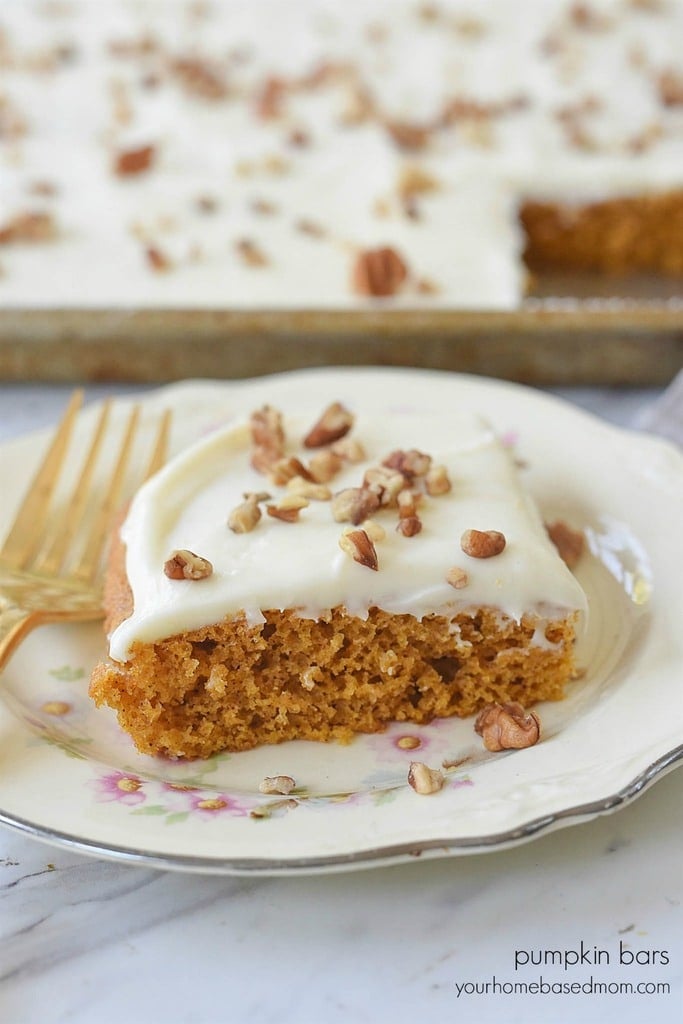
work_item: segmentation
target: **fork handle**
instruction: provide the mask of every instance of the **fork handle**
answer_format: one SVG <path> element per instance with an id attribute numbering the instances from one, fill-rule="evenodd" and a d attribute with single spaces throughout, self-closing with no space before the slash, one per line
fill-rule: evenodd
<path id="1" fill-rule="evenodd" d="M 0 598 L 0 672 L 4 668 L 17 645 L 30 630 L 39 623 L 39 618 L 35 613 L 22 608 L 5 598 Z"/>

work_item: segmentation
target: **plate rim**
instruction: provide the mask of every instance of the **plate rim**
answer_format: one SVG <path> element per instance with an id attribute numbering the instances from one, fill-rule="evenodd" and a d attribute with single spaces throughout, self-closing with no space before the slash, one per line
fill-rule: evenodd
<path id="1" fill-rule="evenodd" d="M 652 762 L 632 780 L 609 797 L 579 805 L 533 819 L 521 826 L 502 832 L 459 839 L 432 839 L 375 847 L 355 853 L 307 857 L 273 858 L 219 858 L 168 853 L 154 854 L 126 846 L 104 845 L 69 833 L 47 828 L 0 810 L 0 824 L 52 846 L 94 857 L 151 869 L 210 875 L 260 876 L 328 874 L 350 870 L 392 866 L 420 859 L 425 852 L 432 859 L 479 854 L 513 848 L 558 829 L 580 824 L 614 812 L 631 803 L 661 778 L 683 764 L 683 743 Z"/>

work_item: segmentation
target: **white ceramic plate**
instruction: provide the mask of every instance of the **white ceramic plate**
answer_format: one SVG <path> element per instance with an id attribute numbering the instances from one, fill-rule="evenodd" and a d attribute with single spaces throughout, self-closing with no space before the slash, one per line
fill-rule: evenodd
<path id="1" fill-rule="evenodd" d="M 165 405 L 175 409 L 174 451 L 216 426 L 267 401 L 290 410 L 302 399 L 342 400 L 358 409 L 391 407 L 394 382 L 409 379 L 415 406 L 453 405 L 485 414 L 526 463 L 524 472 L 546 518 L 561 517 L 586 530 L 591 546 L 577 573 L 590 598 L 590 623 L 577 655 L 587 671 L 562 703 L 539 706 L 545 738 L 534 748 L 505 754 L 487 754 L 473 731 L 472 721 L 440 721 L 423 728 L 393 726 L 382 735 L 359 738 L 349 746 L 294 743 L 181 764 L 138 755 L 110 712 L 93 708 L 87 694 L 89 670 L 105 651 L 100 625 L 43 627 L 26 639 L 4 673 L 0 710 L 0 821 L 48 841 L 91 853 L 161 867 L 220 873 L 300 873 L 396 862 L 412 856 L 472 853 L 512 844 L 619 807 L 683 758 L 683 589 L 682 584 L 683 456 L 660 440 L 614 429 L 562 402 L 521 387 L 490 380 L 412 370 L 306 371 L 242 383 L 189 383 L 160 390 L 142 400 L 146 423 Z M 45 435 L 24 438 L 0 448 L 0 478 L 4 482 L 0 529 L 4 529 L 43 450 Z M 420 798 L 405 783 L 412 758 L 437 766 L 444 760 L 459 761 L 439 794 Z M 258 781 L 273 774 L 291 774 L 299 785 L 289 800 L 259 796 Z M 406 733 L 419 738 L 419 748 L 406 751 L 397 742 Z M 121 399 L 119 423 L 129 403 Z"/>

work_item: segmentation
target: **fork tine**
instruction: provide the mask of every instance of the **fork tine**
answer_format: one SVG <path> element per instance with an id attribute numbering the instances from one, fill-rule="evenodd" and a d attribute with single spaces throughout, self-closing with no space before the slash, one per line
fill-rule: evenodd
<path id="1" fill-rule="evenodd" d="M 52 531 L 54 538 L 46 555 L 34 564 L 35 571 L 50 574 L 58 571 L 82 522 L 86 507 L 95 467 L 109 419 L 112 399 L 107 399 L 103 404 L 90 448 L 83 464 L 79 478 L 74 486 L 70 499 L 63 511 L 59 521 Z"/>
<path id="2" fill-rule="evenodd" d="M 171 420 L 172 415 L 170 410 L 165 410 L 162 416 L 152 454 L 143 480 L 147 480 L 163 466 L 167 458 Z"/>
<path id="3" fill-rule="evenodd" d="M 120 493 L 138 425 L 140 412 L 139 406 L 135 405 L 131 411 L 117 461 L 106 493 L 93 521 L 85 547 L 73 573 L 76 578 L 83 580 L 90 580 L 94 578 L 98 570 L 104 545 L 107 538 L 111 522 L 118 508 Z"/>
<path id="4" fill-rule="evenodd" d="M 48 515 L 50 503 L 68 447 L 75 420 L 83 402 L 83 392 L 80 388 L 72 394 L 68 407 L 49 448 L 17 513 L 0 553 L 5 564 L 16 569 L 23 568 L 28 562 L 41 540 L 43 527 Z"/>

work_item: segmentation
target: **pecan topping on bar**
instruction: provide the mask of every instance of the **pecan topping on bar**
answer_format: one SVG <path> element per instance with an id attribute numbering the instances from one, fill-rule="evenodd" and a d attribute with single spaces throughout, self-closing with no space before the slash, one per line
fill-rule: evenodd
<path id="1" fill-rule="evenodd" d="M 130 176 L 139 174 L 148 171 L 151 167 L 154 161 L 156 154 L 156 147 L 153 145 L 148 145 L 137 148 L 121 151 L 116 156 L 114 164 L 114 172 L 120 176 Z"/>
<path id="2" fill-rule="evenodd" d="M 287 143 L 294 148 L 305 148 L 309 146 L 311 142 L 311 137 L 304 129 L 294 129 L 289 134 L 287 138 Z"/>
<path id="3" fill-rule="evenodd" d="M 17 214 L 9 219 L 4 225 L 0 225 L 0 244 L 27 243 L 38 243 L 52 240 L 57 235 L 56 226 L 52 214 L 41 212 L 27 212 Z"/>
<path id="4" fill-rule="evenodd" d="M 342 464 L 342 458 L 332 450 L 324 450 L 313 455 L 309 462 L 309 471 L 314 480 L 319 483 L 328 483 L 339 471 Z"/>
<path id="5" fill-rule="evenodd" d="M 173 266 L 172 262 L 166 254 L 156 246 L 151 245 L 146 247 L 145 254 L 147 262 L 151 269 L 158 273 L 168 272 Z"/>
<path id="6" fill-rule="evenodd" d="M 303 443 L 306 448 L 318 448 L 332 443 L 346 436 L 353 426 L 355 416 L 339 402 L 334 402 L 327 407 L 321 416 L 304 438 Z"/>
<path id="7" fill-rule="evenodd" d="M 683 74 L 678 73 L 672 69 L 667 69 L 660 74 L 657 83 L 660 100 L 667 107 L 683 105 Z"/>
<path id="8" fill-rule="evenodd" d="M 363 462 L 367 457 L 366 452 L 361 442 L 355 439 L 347 437 L 337 442 L 332 445 L 331 452 L 340 459 L 353 464 Z"/>
<path id="9" fill-rule="evenodd" d="M 417 505 L 421 496 L 408 490 L 404 490 L 399 493 L 397 498 L 399 513 L 399 522 L 396 529 L 404 536 L 409 537 L 414 536 L 420 532 L 422 528 L 422 523 L 417 513 Z"/>
<path id="10" fill-rule="evenodd" d="M 496 556 L 503 552 L 506 545 L 506 538 L 501 532 L 492 530 L 486 531 L 471 529 L 463 533 L 461 539 L 461 549 L 471 557 L 483 559 Z"/>
<path id="11" fill-rule="evenodd" d="M 411 481 L 416 477 L 421 477 L 427 474 L 431 466 L 431 457 L 415 449 L 411 449 L 407 451 L 399 450 L 394 451 L 382 461 L 382 465 L 401 473 L 407 480 Z"/>
<path id="12" fill-rule="evenodd" d="M 285 775 L 279 775 L 272 777 L 265 777 L 259 785 L 259 792 L 269 795 L 275 794 L 288 796 L 296 786 L 296 782 L 292 777 Z"/>
<path id="13" fill-rule="evenodd" d="M 446 575 L 446 580 L 450 585 L 456 589 L 461 589 L 467 586 L 469 580 L 468 575 L 462 568 L 455 566 L 449 569 Z"/>
<path id="14" fill-rule="evenodd" d="M 263 198 L 255 198 L 250 203 L 250 210 L 256 214 L 266 216 L 273 215 L 277 212 L 277 206 L 272 202 Z"/>
<path id="15" fill-rule="evenodd" d="M 178 58 L 172 61 L 169 69 L 180 85 L 188 94 L 209 100 L 219 100 L 224 98 L 229 94 L 228 86 L 217 68 L 212 67 L 209 62 L 195 57 L 190 56 Z"/>
<path id="16" fill-rule="evenodd" d="M 269 475 L 273 483 L 277 486 L 282 486 L 286 484 L 295 477 L 300 477 L 306 480 L 312 480 L 313 478 L 308 468 L 297 458 L 293 456 L 289 456 L 277 460 L 270 468 Z"/>
<path id="17" fill-rule="evenodd" d="M 333 517 L 336 522 L 350 522 L 354 525 L 358 525 L 380 507 L 380 500 L 377 494 L 364 488 L 348 488 L 337 493 L 334 497 L 331 505 Z"/>
<path id="18" fill-rule="evenodd" d="M 441 790 L 445 781 L 443 773 L 438 769 L 432 769 L 422 762 L 415 761 L 410 764 L 408 775 L 408 783 L 415 792 L 420 795 L 429 795 Z"/>
<path id="19" fill-rule="evenodd" d="M 517 702 L 507 702 L 502 704 L 495 702 L 485 706 L 479 713 L 475 721 L 475 730 L 482 738 L 486 749 L 493 752 L 509 749 L 523 749 L 534 745 L 540 740 L 540 721 L 536 713 L 526 711 L 522 705 Z"/>
<path id="20" fill-rule="evenodd" d="M 580 531 L 575 530 L 562 520 L 558 520 L 545 526 L 550 539 L 556 548 L 561 558 L 570 569 L 574 568 L 580 559 L 585 547 L 585 535 Z"/>
<path id="21" fill-rule="evenodd" d="M 263 267 L 269 265 L 269 259 L 261 248 L 252 240 L 244 238 L 239 240 L 235 244 L 235 248 L 242 261 L 247 265 L 253 267 Z"/>
<path id="22" fill-rule="evenodd" d="M 271 120 L 279 118 L 283 112 L 283 107 L 288 88 L 285 80 L 271 75 L 262 85 L 256 97 L 256 115 L 263 120 Z"/>
<path id="23" fill-rule="evenodd" d="M 422 531 L 422 523 L 419 517 L 415 516 L 408 516 L 400 519 L 396 527 L 397 531 L 406 537 L 411 537 L 416 535 Z"/>
<path id="24" fill-rule="evenodd" d="M 276 505 L 267 505 L 267 513 L 272 517 L 288 523 L 299 522 L 299 514 L 301 510 L 308 507 L 309 503 L 306 499 L 297 494 L 285 495 Z"/>
<path id="25" fill-rule="evenodd" d="M 361 295 L 380 297 L 390 296 L 396 294 L 408 276 L 408 268 L 401 256 L 392 247 L 384 247 L 360 252 L 354 265 L 352 279 L 354 290 Z"/>
<path id="26" fill-rule="evenodd" d="M 378 571 L 378 560 L 376 550 L 372 541 L 364 529 L 346 532 L 339 538 L 339 547 L 353 558 L 358 563 L 375 571 Z"/>
<path id="27" fill-rule="evenodd" d="M 285 438 L 281 413 L 272 407 L 267 405 L 251 414 L 250 420 L 250 426 L 253 449 L 251 460 L 252 467 L 262 473 L 267 473 L 284 455 Z"/>
<path id="28" fill-rule="evenodd" d="M 260 495 L 256 494 L 247 495 L 245 501 L 232 510 L 228 518 L 228 525 L 231 530 L 236 533 L 247 533 L 252 531 L 262 517 L 262 513 L 258 503 Z"/>
<path id="29" fill-rule="evenodd" d="M 210 561 L 186 549 L 181 549 L 173 552 L 169 559 L 164 563 L 164 573 L 168 578 L 176 580 L 200 580 L 210 577 L 214 569 Z"/>
<path id="30" fill-rule="evenodd" d="M 398 494 L 408 485 L 404 475 L 387 467 L 383 466 L 369 469 L 365 473 L 363 481 L 363 489 L 375 494 L 379 500 L 380 505 L 384 507 L 390 507 L 396 504 Z"/>
<path id="31" fill-rule="evenodd" d="M 413 199 L 417 196 L 438 190 L 440 186 L 439 181 L 431 174 L 417 165 L 411 164 L 406 166 L 400 171 L 397 183 L 397 192 L 402 201 Z"/>
<path id="32" fill-rule="evenodd" d="M 392 139 L 399 148 L 407 150 L 419 150 L 425 148 L 429 141 L 430 133 L 429 128 L 422 126 L 401 121 L 389 121 L 385 123 L 386 129 Z"/>
<path id="33" fill-rule="evenodd" d="M 307 218 L 300 218 L 294 222 L 294 228 L 301 233 L 307 235 L 312 238 L 321 239 L 325 237 L 326 233 L 325 228 L 316 222 Z"/>
<path id="34" fill-rule="evenodd" d="M 425 477 L 425 486 L 427 493 L 431 496 L 439 496 L 449 492 L 452 485 L 446 467 L 442 465 L 438 465 L 431 468 L 427 473 Z"/>
<path id="35" fill-rule="evenodd" d="M 288 490 L 305 498 L 317 501 L 327 501 L 331 499 L 332 493 L 326 485 L 318 483 L 312 482 L 302 476 L 295 476 L 287 482 Z"/>
<path id="36" fill-rule="evenodd" d="M 362 528 L 373 542 L 379 542 L 385 539 L 386 535 L 385 529 L 377 522 L 371 519 L 366 519 L 361 524 Z"/>

